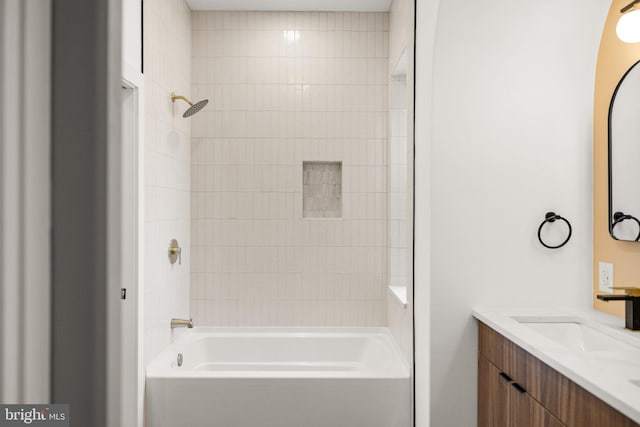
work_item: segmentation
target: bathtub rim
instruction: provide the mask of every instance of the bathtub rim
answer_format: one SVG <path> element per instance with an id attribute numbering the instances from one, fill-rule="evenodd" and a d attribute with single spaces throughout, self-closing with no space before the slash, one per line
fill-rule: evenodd
<path id="1" fill-rule="evenodd" d="M 152 359 L 145 367 L 145 380 L 174 379 L 204 380 L 217 379 L 281 379 L 285 380 L 306 379 L 338 379 L 407 380 L 411 378 L 411 368 L 389 328 L 385 327 L 236 327 L 217 327 L 204 326 L 175 332 L 173 342 Z M 177 347 L 192 343 L 211 335 L 225 337 L 240 335 L 246 337 L 273 337 L 290 336 L 303 338 L 312 337 L 339 337 L 343 338 L 354 337 L 366 337 L 382 341 L 385 347 L 391 351 L 394 363 L 391 373 L 368 372 L 326 371 L 250 371 L 252 375 L 239 374 L 240 371 L 212 371 L 178 370 L 168 366 L 179 351 Z"/>

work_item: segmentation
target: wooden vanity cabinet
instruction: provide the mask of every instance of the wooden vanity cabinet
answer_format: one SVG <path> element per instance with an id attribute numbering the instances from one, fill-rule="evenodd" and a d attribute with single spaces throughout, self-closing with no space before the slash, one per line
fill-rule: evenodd
<path id="1" fill-rule="evenodd" d="M 483 323 L 479 321 L 478 390 L 478 427 L 640 427 L 639 425 L 533 356 Z"/>

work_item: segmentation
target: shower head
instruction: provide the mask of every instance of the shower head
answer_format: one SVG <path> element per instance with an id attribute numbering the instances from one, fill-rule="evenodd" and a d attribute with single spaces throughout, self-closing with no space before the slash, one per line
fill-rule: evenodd
<path id="1" fill-rule="evenodd" d="M 194 104 L 190 100 L 183 96 L 177 95 L 175 93 L 171 93 L 171 99 L 173 103 L 178 99 L 182 99 L 191 106 L 184 112 L 183 117 L 187 118 L 197 113 L 208 104 L 208 100 L 206 99 L 199 101 Z"/>

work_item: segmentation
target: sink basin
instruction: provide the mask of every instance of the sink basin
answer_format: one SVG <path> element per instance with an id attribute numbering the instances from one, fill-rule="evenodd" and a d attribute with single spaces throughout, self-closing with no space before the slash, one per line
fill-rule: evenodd
<path id="1" fill-rule="evenodd" d="M 588 353 L 592 356 L 611 360 L 624 361 L 632 361 L 635 365 L 640 359 L 640 349 L 625 342 L 610 336 L 606 333 L 583 323 L 578 319 L 513 317 L 521 324 L 556 343 L 570 350 L 582 353 Z"/>
<path id="2" fill-rule="evenodd" d="M 571 349 L 588 352 L 599 351 L 610 351 L 620 344 L 624 344 L 596 330 L 578 322 L 534 322 L 520 322 L 528 327 L 550 339 L 555 342 Z"/>

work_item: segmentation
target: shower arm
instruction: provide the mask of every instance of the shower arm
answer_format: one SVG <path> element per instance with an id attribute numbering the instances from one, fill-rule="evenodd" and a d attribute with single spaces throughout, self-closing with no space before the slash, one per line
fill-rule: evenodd
<path id="1" fill-rule="evenodd" d="M 185 101 L 190 105 L 193 106 L 193 104 L 189 99 L 185 97 L 180 95 L 176 95 L 175 93 L 171 93 L 171 98 L 173 103 L 174 101 L 175 103 L 176 99 L 181 99 Z"/>
<path id="2" fill-rule="evenodd" d="M 631 9 L 632 8 L 637 4 L 640 3 L 640 0 L 635 0 L 628 4 L 620 10 L 620 13 L 624 13 Z"/>

